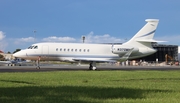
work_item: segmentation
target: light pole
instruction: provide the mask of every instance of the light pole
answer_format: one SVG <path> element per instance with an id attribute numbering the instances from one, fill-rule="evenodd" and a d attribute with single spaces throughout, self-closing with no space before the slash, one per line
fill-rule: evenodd
<path id="1" fill-rule="evenodd" d="M 35 30 L 33 31 L 34 35 L 34 43 L 35 41 L 36 36 L 35 38 L 36 35 L 36 32 L 38 31 Z"/>
<path id="2" fill-rule="evenodd" d="M 85 39 L 85 36 L 80 37 L 82 38 L 84 44 Z"/>

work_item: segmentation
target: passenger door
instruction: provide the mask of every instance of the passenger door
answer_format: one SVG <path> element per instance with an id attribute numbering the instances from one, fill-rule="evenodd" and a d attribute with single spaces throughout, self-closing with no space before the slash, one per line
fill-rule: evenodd
<path id="1" fill-rule="evenodd" d="M 48 59 L 49 51 L 49 47 L 45 45 L 43 45 L 42 48 L 42 58 L 44 59 Z"/>

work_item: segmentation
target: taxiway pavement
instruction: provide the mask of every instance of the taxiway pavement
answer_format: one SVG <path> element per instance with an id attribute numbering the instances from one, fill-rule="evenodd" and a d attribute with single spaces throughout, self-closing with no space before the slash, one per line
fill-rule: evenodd
<path id="1" fill-rule="evenodd" d="M 0 73 L 7 72 L 37 72 L 54 71 L 73 71 L 82 70 L 89 71 L 88 66 L 88 65 L 81 66 L 73 65 L 57 65 L 55 66 L 51 65 L 47 66 L 48 65 L 44 66 L 40 66 L 42 67 L 40 69 L 36 69 L 36 66 L 0 66 Z M 129 71 L 136 70 L 160 70 L 162 71 L 167 70 L 165 71 L 170 70 L 180 70 L 180 66 L 113 66 L 109 65 L 107 66 L 97 66 L 97 71 L 110 70 L 128 70 L 126 71 L 131 70 Z"/>

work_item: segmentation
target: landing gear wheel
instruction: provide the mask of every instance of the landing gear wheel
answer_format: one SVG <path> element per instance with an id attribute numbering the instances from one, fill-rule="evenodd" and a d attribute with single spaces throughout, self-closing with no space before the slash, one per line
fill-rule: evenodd
<path id="1" fill-rule="evenodd" d="M 89 65 L 89 70 L 93 70 L 92 61 Z"/>
<path id="2" fill-rule="evenodd" d="M 89 70 L 97 70 L 96 67 L 96 62 L 90 62 L 89 66 Z"/>
<path id="3" fill-rule="evenodd" d="M 92 70 L 97 70 L 96 67 L 93 67 Z"/>
<path id="4" fill-rule="evenodd" d="M 36 69 L 40 69 L 40 66 L 37 66 Z"/>

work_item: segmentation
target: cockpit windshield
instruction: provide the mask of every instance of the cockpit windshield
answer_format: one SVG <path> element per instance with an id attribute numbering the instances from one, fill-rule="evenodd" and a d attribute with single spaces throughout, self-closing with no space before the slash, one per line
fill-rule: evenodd
<path id="1" fill-rule="evenodd" d="M 33 45 L 29 47 L 27 48 L 29 49 L 38 49 L 38 46 L 37 45 Z"/>
<path id="2" fill-rule="evenodd" d="M 38 49 L 38 46 L 34 46 L 34 49 Z"/>

